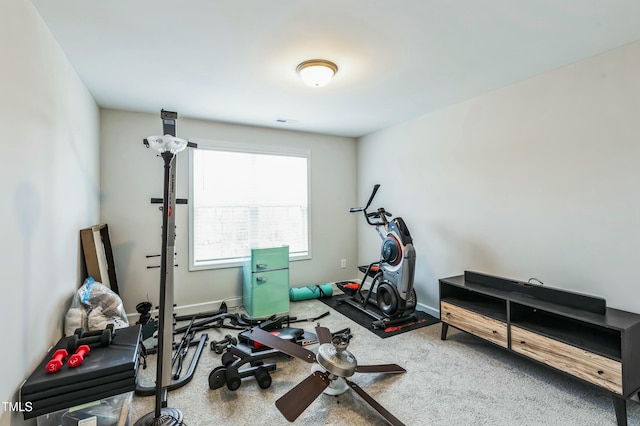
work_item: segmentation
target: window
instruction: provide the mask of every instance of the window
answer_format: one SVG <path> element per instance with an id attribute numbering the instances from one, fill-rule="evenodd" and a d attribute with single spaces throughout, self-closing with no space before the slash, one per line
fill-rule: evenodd
<path id="1" fill-rule="evenodd" d="M 309 152 L 229 145 L 220 143 L 210 144 L 198 142 L 198 149 L 190 150 L 190 222 L 190 270 L 238 266 L 250 256 L 250 248 L 289 245 L 290 260 L 309 258 Z"/>

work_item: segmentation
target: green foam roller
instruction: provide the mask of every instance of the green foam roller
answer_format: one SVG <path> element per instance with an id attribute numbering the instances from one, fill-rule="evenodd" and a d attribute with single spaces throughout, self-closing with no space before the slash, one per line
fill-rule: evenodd
<path id="1" fill-rule="evenodd" d="M 329 297 L 332 295 L 333 290 L 333 286 L 330 282 L 326 284 L 316 285 L 294 288 L 290 288 L 289 293 L 290 301 L 296 301 Z"/>

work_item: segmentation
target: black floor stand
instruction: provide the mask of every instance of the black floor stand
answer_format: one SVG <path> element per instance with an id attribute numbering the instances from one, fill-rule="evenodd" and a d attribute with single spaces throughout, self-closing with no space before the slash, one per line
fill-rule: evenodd
<path id="1" fill-rule="evenodd" d="M 183 425 L 183 416 L 180 410 L 174 408 L 167 407 L 161 408 L 159 413 L 155 412 L 148 413 L 137 421 L 136 421 L 135 425 L 155 426 L 165 425 L 174 426 L 178 426 Z"/>
<path id="2" fill-rule="evenodd" d="M 164 368 L 168 365 L 165 361 L 167 349 L 165 345 L 172 345 L 172 341 L 166 342 L 165 335 L 166 331 L 167 281 L 167 255 L 168 245 L 169 207 L 171 164 L 174 157 L 172 153 L 166 151 L 161 154 L 164 161 L 164 189 L 163 212 L 163 223 L 162 242 L 159 315 L 158 324 L 158 341 L 156 387 L 155 389 L 156 403 L 154 412 L 149 413 L 144 416 L 135 422 L 135 426 L 183 425 L 183 415 L 178 409 L 167 407 L 167 391 L 166 386 L 163 386 L 164 374 L 163 376 Z"/>
<path id="3" fill-rule="evenodd" d="M 164 161 L 164 179 L 162 215 L 162 248 L 161 255 L 158 324 L 158 341 L 156 383 L 155 390 L 155 410 L 145 415 L 135 422 L 134 426 L 163 425 L 178 426 L 183 424 L 183 415 L 178 409 L 169 407 L 167 403 L 167 393 L 172 381 L 171 374 L 171 355 L 173 344 L 173 261 L 175 254 L 175 217 L 176 193 L 175 153 L 183 149 L 184 145 L 179 149 L 158 149 Z M 163 134 L 174 136 L 172 144 L 177 141 L 175 128 L 176 112 L 161 110 L 161 116 L 163 123 Z M 207 337 L 205 335 L 200 338 L 201 342 L 199 351 L 201 352 Z M 148 147 L 148 140 L 144 142 Z"/>

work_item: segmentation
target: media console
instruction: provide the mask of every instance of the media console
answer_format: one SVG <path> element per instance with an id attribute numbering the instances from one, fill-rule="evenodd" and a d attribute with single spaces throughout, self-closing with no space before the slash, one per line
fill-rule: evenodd
<path id="1" fill-rule="evenodd" d="M 640 391 L 640 315 L 607 307 L 604 299 L 535 284 L 531 284 L 470 271 L 465 271 L 464 275 L 439 279 L 440 301 L 440 313 L 442 324 L 441 340 L 446 340 L 449 325 L 482 338 L 494 344 L 611 392 L 618 425 L 627 426 L 626 401 Z"/>

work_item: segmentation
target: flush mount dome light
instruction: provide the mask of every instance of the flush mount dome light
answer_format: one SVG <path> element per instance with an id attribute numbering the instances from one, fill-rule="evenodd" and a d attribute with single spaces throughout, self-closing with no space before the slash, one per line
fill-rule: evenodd
<path id="1" fill-rule="evenodd" d="M 185 149 L 187 145 L 187 141 L 183 139 L 170 135 L 166 135 L 162 136 L 150 136 L 145 139 L 149 142 L 150 147 L 161 153 L 168 151 L 174 154 L 179 152 Z"/>
<path id="2" fill-rule="evenodd" d="M 337 65 L 335 63 L 321 59 L 311 59 L 313 60 L 308 60 L 301 63 L 297 66 L 296 70 L 306 84 L 313 87 L 321 87 L 328 84 L 336 73 L 338 69 Z"/>

